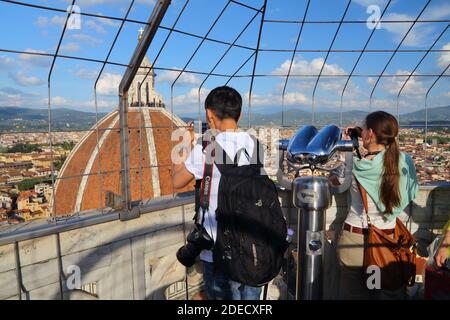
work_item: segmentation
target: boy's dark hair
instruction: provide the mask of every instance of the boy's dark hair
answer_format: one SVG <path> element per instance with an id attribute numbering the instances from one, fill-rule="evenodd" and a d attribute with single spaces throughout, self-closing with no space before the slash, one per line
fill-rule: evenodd
<path id="1" fill-rule="evenodd" d="M 228 118 L 233 118 L 237 122 L 241 113 L 242 103 L 242 98 L 240 94 L 234 89 L 230 87 L 226 86 L 222 86 L 214 89 L 209 93 L 205 101 L 205 109 L 211 109 L 217 117 L 222 120 Z"/>

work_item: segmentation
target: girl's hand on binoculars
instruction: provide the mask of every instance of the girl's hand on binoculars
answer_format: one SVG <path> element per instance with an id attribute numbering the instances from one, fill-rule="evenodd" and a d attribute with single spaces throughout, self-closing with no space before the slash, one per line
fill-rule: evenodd
<path id="1" fill-rule="evenodd" d="M 345 127 L 343 131 L 342 138 L 344 140 L 351 140 L 349 133 L 349 129 L 352 129 L 356 127 L 352 126 L 347 126 L 349 127 Z"/>

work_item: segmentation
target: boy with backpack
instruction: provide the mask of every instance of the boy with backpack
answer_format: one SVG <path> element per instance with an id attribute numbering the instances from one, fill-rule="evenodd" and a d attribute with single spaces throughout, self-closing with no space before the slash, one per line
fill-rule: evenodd
<path id="1" fill-rule="evenodd" d="M 209 128 L 209 143 L 207 147 L 198 142 L 187 156 L 185 162 L 174 166 L 174 188 L 182 188 L 195 179 L 201 181 L 200 203 L 196 203 L 196 228 L 188 237 L 188 246 L 181 248 L 177 254 L 178 260 L 186 266 L 191 265 L 199 251 L 204 267 L 203 276 L 207 295 L 209 300 L 258 300 L 261 294 L 261 286 L 265 285 L 278 274 L 286 247 L 286 223 L 282 214 L 275 185 L 263 172 L 263 150 L 256 138 L 243 131 L 239 130 L 237 124 L 241 114 L 242 98 L 235 89 L 225 86 L 216 88 L 210 92 L 205 101 L 206 117 Z"/>

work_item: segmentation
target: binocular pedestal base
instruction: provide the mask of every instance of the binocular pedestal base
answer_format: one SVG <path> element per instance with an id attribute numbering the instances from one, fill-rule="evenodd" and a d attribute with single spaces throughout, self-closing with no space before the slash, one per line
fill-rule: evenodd
<path id="1" fill-rule="evenodd" d="M 326 177 L 314 176 L 297 177 L 293 183 L 293 205 L 298 208 L 298 221 L 297 238 L 298 250 L 297 281 L 296 300 L 317 300 L 322 299 L 323 293 L 323 256 L 325 241 L 325 234 L 326 211 L 331 205 L 331 198 L 328 179 Z"/>

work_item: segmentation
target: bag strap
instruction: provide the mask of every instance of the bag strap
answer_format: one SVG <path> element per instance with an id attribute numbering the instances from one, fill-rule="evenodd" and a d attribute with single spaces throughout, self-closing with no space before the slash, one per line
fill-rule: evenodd
<path id="1" fill-rule="evenodd" d="M 368 224 L 370 225 L 371 224 L 368 212 L 368 202 L 367 193 L 366 191 L 355 177 L 356 182 L 358 186 L 364 207 L 366 215 L 367 215 Z"/>
<path id="2" fill-rule="evenodd" d="M 261 163 L 260 159 L 264 159 L 264 151 L 259 141 L 255 136 L 251 135 L 250 136 L 254 142 L 254 145 L 253 152 L 251 160 L 251 164 L 255 164 L 261 167 L 263 167 L 263 163 Z"/>

